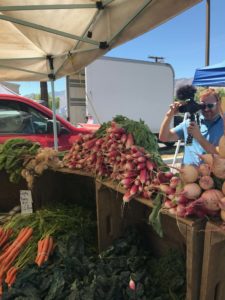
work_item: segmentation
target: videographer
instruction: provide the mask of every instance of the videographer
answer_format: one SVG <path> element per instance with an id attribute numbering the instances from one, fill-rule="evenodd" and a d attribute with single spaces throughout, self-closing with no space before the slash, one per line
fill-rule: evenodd
<path id="1" fill-rule="evenodd" d="M 211 88 L 203 90 L 200 94 L 200 102 L 196 103 L 194 100 L 194 96 L 196 92 L 196 88 L 190 85 L 181 86 L 177 91 L 176 96 L 179 100 L 186 100 L 181 102 L 177 101 L 170 105 L 170 108 L 165 117 L 161 125 L 159 136 L 159 139 L 163 142 L 170 142 L 180 140 L 184 140 L 185 144 L 184 149 L 183 164 L 191 164 L 198 165 L 201 161 L 198 154 L 210 153 L 213 154 L 217 153 L 216 148 L 222 135 L 223 135 L 224 131 L 223 119 L 220 115 L 220 100 L 218 94 Z M 189 118 L 173 128 L 170 128 L 170 124 L 173 118 L 179 111 L 181 112 L 185 112 L 190 116 L 191 120 Z"/>

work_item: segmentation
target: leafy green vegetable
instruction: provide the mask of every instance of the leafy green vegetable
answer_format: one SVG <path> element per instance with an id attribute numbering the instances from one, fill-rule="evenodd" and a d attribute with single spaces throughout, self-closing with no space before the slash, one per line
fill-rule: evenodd
<path id="1" fill-rule="evenodd" d="M 16 139 L 11 139 L 7 140 L 4 144 L 1 145 L 0 150 L 0 170 L 1 170 L 5 169 L 6 171 L 9 175 L 9 180 L 14 183 L 18 183 L 21 178 L 21 171 L 23 167 L 24 160 L 33 156 L 38 152 L 36 151 L 40 148 L 40 144 L 32 141 L 20 138 L 14 138 Z"/>
<path id="2" fill-rule="evenodd" d="M 154 206 L 151 213 L 149 217 L 149 223 L 160 237 L 163 237 L 163 233 L 160 216 L 160 210 L 161 208 L 163 195 L 158 193 L 155 199 L 154 200 Z"/>
<path id="3" fill-rule="evenodd" d="M 74 233 L 67 234 L 66 238 L 62 236 L 58 238 L 56 250 L 50 261 L 39 268 L 33 264 L 28 265 L 23 271 L 19 272 L 15 283 L 9 290 L 4 286 L 5 291 L 3 295 L 3 300 L 24 300 L 32 299 L 55 300 L 151 300 L 181 300 L 185 299 L 185 261 L 178 251 L 172 251 L 160 258 L 155 258 L 151 253 L 146 242 L 147 239 L 140 229 L 133 227 L 126 230 L 124 236 L 114 241 L 113 245 L 98 256 L 89 250 L 81 235 Z M 135 281 L 136 289 L 132 291 L 129 287 L 129 282 L 131 278 Z"/>

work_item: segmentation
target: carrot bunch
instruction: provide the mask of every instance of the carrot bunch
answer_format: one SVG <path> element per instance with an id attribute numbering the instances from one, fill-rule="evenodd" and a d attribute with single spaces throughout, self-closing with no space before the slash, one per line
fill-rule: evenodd
<path id="1" fill-rule="evenodd" d="M 9 270 L 11 266 L 17 257 L 20 253 L 24 246 L 28 241 L 31 237 L 33 232 L 33 229 L 29 227 L 25 227 L 23 228 L 22 228 L 17 237 L 12 243 L 8 245 L 0 256 L 0 284 L 1 284 L 5 275 Z"/>
<path id="2" fill-rule="evenodd" d="M 53 237 L 49 235 L 44 238 L 38 241 L 38 248 L 37 255 L 35 261 L 36 264 L 40 267 L 43 263 L 47 261 L 52 252 L 54 248 L 54 246 Z"/>

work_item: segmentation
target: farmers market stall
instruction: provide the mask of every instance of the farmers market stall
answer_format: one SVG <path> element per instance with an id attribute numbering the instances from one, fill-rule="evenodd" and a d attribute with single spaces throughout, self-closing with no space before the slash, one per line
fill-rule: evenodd
<path id="1" fill-rule="evenodd" d="M 202 270 L 202 256 L 207 254 L 205 235 L 205 225 L 208 218 L 216 222 L 224 220 L 224 200 L 225 190 L 223 165 L 223 137 L 219 145 L 218 155 L 205 154 L 201 157 L 205 162 L 198 166 L 185 166 L 180 169 L 171 170 L 162 160 L 158 151 L 158 145 L 155 137 L 143 121 L 137 122 L 122 116 L 116 116 L 112 121 L 103 124 L 97 132 L 89 135 L 80 135 L 76 142 L 68 152 L 63 154 L 49 148 L 40 148 L 38 144 L 21 139 L 14 139 L 8 141 L 0 147 L 1 170 L 5 170 L 8 174 L 10 181 L 18 183 L 22 176 L 26 181 L 34 196 L 34 202 L 38 201 L 38 207 L 34 205 L 35 210 L 33 214 L 23 215 L 17 214 L 3 224 L 2 231 L 5 237 L 2 241 L 12 241 L 12 246 L 0 253 L 0 260 L 8 256 L 9 264 L 5 265 L 3 260 L 2 278 L 6 281 L 8 288 L 12 285 L 13 289 L 8 289 L 3 284 L 3 293 L 18 292 L 19 286 L 23 285 L 24 267 L 35 260 L 35 266 L 28 267 L 39 277 L 38 267 L 45 266 L 46 270 L 51 267 L 51 254 L 56 253 L 52 247 L 53 241 L 60 245 L 60 234 L 64 232 L 63 226 L 69 226 L 71 231 L 72 225 L 75 221 L 65 221 L 68 213 L 68 220 L 74 215 L 78 219 L 74 211 L 76 204 L 91 212 L 91 219 L 96 225 L 94 236 L 98 239 L 98 248 L 101 258 L 103 252 L 110 253 L 110 247 L 132 226 L 137 228 L 145 238 L 145 249 L 159 259 L 167 255 L 169 249 L 176 251 L 185 256 L 186 262 L 186 299 L 199 299 L 201 284 L 204 280 Z M 125 269 L 127 286 L 122 286 L 119 292 L 131 294 L 136 299 L 143 299 L 148 295 L 152 295 L 151 284 L 144 283 L 142 275 L 134 275 L 128 264 L 121 269 L 121 277 Z M 39 257 L 45 244 L 51 246 L 46 259 Z M 27 232 L 20 249 L 15 248 L 21 235 L 20 230 Z M 73 293 L 70 280 L 64 287 L 67 294 Z M 27 247 L 32 250 L 32 255 L 25 254 L 21 251 Z M 104 299 L 109 291 L 109 287 L 97 298 Z M 170 291 L 181 296 L 178 286 Z M 85 288 L 76 290 L 76 295 L 82 293 L 86 295 Z M 17 276 L 9 276 L 16 266 Z M 54 219 L 54 225 L 47 221 L 49 217 Z M 180 280 L 183 290 L 185 279 Z M 142 266 L 142 271 L 134 269 L 138 272 L 147 272 Z M 101 284 L 108 286 L 108 279 Z M 36 260 L 33 252 L 37 247 Z M 113 295 L 118 288 L 112 288 Z M 65 206 L 62 211 L 59 204 Z M 163 294 L 165 299 L 171 296 Z M 9 256 L 11 252 L 16 256 Z M 81 282 L 83 277 L 79 274 Z"/>

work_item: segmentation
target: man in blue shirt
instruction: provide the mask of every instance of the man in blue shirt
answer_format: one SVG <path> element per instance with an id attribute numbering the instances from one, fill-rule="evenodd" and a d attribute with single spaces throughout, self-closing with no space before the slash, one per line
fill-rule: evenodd
<path id="1" fill-rule="evenodd" d="M 200 112 L 199 126 L 196 121 L 192 121 L 192 122 L 188 119 L 184 121 L 174 128 L 170 128 L 170 124 L 174 116 L 178 112 L 179 106 L 184 105 L 179 102 L 175 102 L 171 105 L 169 110 L 166 114 L 161 126 L 159 135 L 159 139 L 163 142 L 177 141 L 178 140 L 183 139 L 185 143 L 184 155 L 183 160 L 183 164 L 191 164 L 198 165 L 201 161 L 199 154 L 209 153 L 213 154 L 217 154 L 216 147 L 218 144 L 220 139 L 224 132 L 224 127 L 223 120 L 220 115 L 220 100 L 217 94 L 214 89 L 207 89 L 200 93 L 200 103 L 204 105 Z M 193 137 L 192 144 L 186 144 L 187 138 L 189 134 Z M 192 86 L 185 86 L 179 89 L 190 87 Z M 178 89 L 177 93 L 178 95 L 179 91 Z"/>

